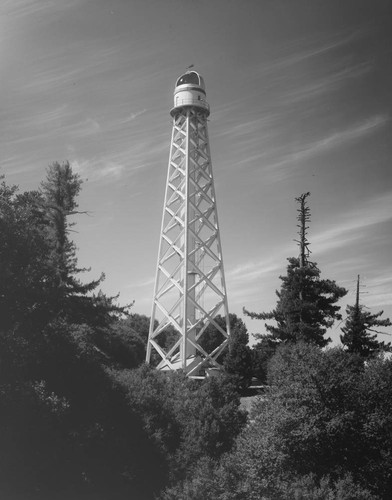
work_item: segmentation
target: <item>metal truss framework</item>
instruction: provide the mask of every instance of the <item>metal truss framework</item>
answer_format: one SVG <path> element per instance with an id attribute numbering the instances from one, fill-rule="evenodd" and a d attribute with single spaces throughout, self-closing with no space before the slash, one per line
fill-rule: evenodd
<path id="1" fill-rule="evenodd" d="M 230 334 L 229 316 L 214 185 L 210 155 L 207 122 L 207 113 L 201 109 L 191 106 L 175 109 L 159 249 L 150 330 L 147 351 L 147 362 L 157 364 L 158 369 L 169 370 L 183 369 L 189 376 L 201 376 L 206 368 L 220 368 L 217 359 L 227 345 Z M 210 352 L 203 348 L 203 335 L 209 325 L 213 325 L 221 336 L 221 343 Z M 222 328 L 214 319 L 218 313 L 226 318 L 226 329 Z"/>

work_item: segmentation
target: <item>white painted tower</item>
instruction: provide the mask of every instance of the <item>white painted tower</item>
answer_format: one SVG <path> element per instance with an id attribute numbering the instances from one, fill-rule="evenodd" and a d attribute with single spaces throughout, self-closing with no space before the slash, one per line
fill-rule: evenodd
<path id="1" fill-rule="evenodd" d="M 189 377 L 203 377 L 209 369 L 220 368 L 217 358 L 227 346 L 230 333 L 229 316 L 214 184 L 210 153 L 207 122 L 210 111 L 207 101 L 203 78 L 195 71 L 188 71 L 177 80 L 174 95 L 174 106 L 170 113 L 173 118 L 172 135 L 161 230 L 151 320 L 146 359 L 147 363 L 152 363 L 162 370 L 183 370 Z M 209 353 L 203 340 L 203 335 L 210 324 L 217 329 L 218 345 Z M 219 314 L 227 320 L 224 329 L 214 319 Z"/>

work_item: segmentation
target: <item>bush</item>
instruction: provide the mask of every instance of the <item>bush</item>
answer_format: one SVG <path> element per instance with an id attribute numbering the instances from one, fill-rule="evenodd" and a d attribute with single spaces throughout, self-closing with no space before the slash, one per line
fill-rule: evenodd
<path id="1" fill-rule="evenodd" d="M 269 378 L 270 388 L 265 397 L 260 397 L 251 410 L 251 424 L 238 436 L 232 452 L 223 456 L 217 466 L 208 476 L 209 491 L 213 492 L 210 498 L 229 500 L 261 500 L 324 499 L 328 500 L 381 499 L 386 500 L 392 497 L 391 475 L 392 439 L 392 361 L 378 359 L 366 365 L 358 356 L 351 355 L 338 348 L 323 352 L 317 347 L 300 343 L 280 347 L 269 365 Z M 182 491 L 197 490 L 200 479 L 195 477 L 183 484 Z M 179 492 L 177 498 L 183 498 Z"/>
<path id="2" fill-rule="evenodd" d="M 234 385 L 227 378 L 213 378 L 202 381 L 190 380 L 180 373 L 160 372 L 145 365 L 138 369 L 111 373 L 123 390 L 129 405 L 135 410 L 142 420 L 144 429 L 166 458 L 171 472 L 169 481 L 173 484 L 185 478 L 203 457 L 217 459 L 224 453 L 230 450 L 235 439 L 246 423 L 246 416 L 239 408 L 239 399 Z"/>

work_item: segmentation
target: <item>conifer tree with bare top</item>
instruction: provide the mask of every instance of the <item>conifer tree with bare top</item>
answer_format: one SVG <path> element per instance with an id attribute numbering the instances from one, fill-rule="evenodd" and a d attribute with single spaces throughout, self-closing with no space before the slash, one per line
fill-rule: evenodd
<path id="1" fill-rule="evenodd" d="M 344 334 L 339 337 L 348 352 L 352 353 L 356 353 L 365 358 L 374 356 L 378 353 L 392 350 L 391 342 L 386 343 L 377 339 L 377 334 L 386 334 L 377 328 L 391 326 L 392 324 L 389 318 L 381 319 L 383 311 L 373 314 L 364 310 L 364 306 L 360 304 L 359 298 L 360 292 L 360 274 L 357 278 L 356 299 L 354 306 L 348 305 L 346 309 L 347 317 L 345 321 L 345 325 L 341 329 Z"/>
<path id="2" fill-rule="evenodd" d="M 115 303 L 116 297 L 108 297 L 101 292 L 93 293 L 105 278 L 104 272 L 97 279 L 84 283 L 77 276 L 91 269 L 78 267 L 76 252 L 76 247 L 70 236 L 74 223 L 69 220 L 71 216 L 86 213 L 78 210 L 77 198 L 81 189 L 82 180 L 78 174 L 73 172 L 71 165 L 67 161 L 61 164 L 56 161 L 48 167 L 46 179 L 41 184 L 41 192 L 42 196 L 41 207 L 46 221 L 47 239 L 50 248 L 47 264 L 51 271 L 52 280 L 47 286 L 51 287 L 50 302 L 47 309 L 55 316 L 62 317 L 71 317 L 75 323 L 83 322 L 103 325 L 125 312 L 125 307 L 118 307 Z"/>
<path id="3" fill-rule="evenodd" d="M 297 220 L 300 223 L 296 225 L 299 229 L 298 233 L 299 237 L 299 240 L 293 240 L 298 243 L 300 248 L 299 261 L 299 265 L 301 268 L 305 267 L 308 263 L 308 258 L 310 254 L 309 245 L 310 244 L 307 238 L 307 231 L 309 228 L 308 224 L 311 219 L 310 209 L 307 204 L 306 199 L 310 195 L 310 191 L 301 195 L 294 200 L 299 204 Z"/>
<path id="4" fill-rule="evenodd" d="M 311 193 L 307 192 L 295 199 L 299 205 L 297 218 L 299 230 L 298 234 L 299 256 L 288 258 L 287 276 L 280 276 L 282 283 L 280 291 L 276 291 L 278 299 L 275 309 L 270 312 L 254 313 L 244 309 L 244 313 L 251 318 L 266 320 L 274 320 L 277 324 L 265 324 L 268 334 L 258 336 L 262 341 L 275 344 L 302 341 L 324 347 L 329 343 L 330 339 L 325 337 L 328 328 L 332 326 L 335 320 L 341 320 L 340 308 L 337 304 L 338 300 L 346 294 L 347 290 L 337 285 L 335 281 L 321 278 L 317 264 L 309 259 L 310 252 L 309 247 L 310 243 L 307 236 L 311 214 L 306 200 Z"/>

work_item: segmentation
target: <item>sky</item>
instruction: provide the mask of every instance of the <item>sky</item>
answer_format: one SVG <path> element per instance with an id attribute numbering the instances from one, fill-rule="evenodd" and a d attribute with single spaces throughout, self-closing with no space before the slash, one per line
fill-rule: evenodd
<path id="1" fill-rule="evenodd" d="M 271 310 L 276 304 L 275 290 L 280 288 L 279 276 L 286 274 L 287 258 L 298 255 L 295 198 L 307 191 L 312 217 L 308 233 L 312 260 L 317 262 L 322 277 L 333 280 L 350 291 L 340 303 L 343 314 L 347 303 L 354 304 L 357 274 L 361 274 L 361 302 L 373 313 L 384 310 L 384 317 L 392 317 L 392 57 L 392 1 L 384 0 L 69 0 L 1 0 L 0 5 L 0 82 L 2 94 L 0 120 L 0 172 L 9 184 L 18 184 L 21 191 L 38 188 L 50 163 L 68 161 L 83 180 L 78 209 L 89 214 L 77 216 L 74 237 L 81 266 L 92 267 L 85 280 L 107 275 L 101 289 L 110 296 L 120 293 L 119 302 L 123 305 L 135 301 L 132 312 L 150 315 L 172 126 L 171 111 L 175 81 L 191 63 L 204 79 L 210 108 L 209 131 L 229 308 L 246 321 L 250 333 L 264 332 L 263 322 L 244 318 L 242 308 L 258 312 Z M 338 343 L 341 324 L 337 323 L 329 335 Z"/>

